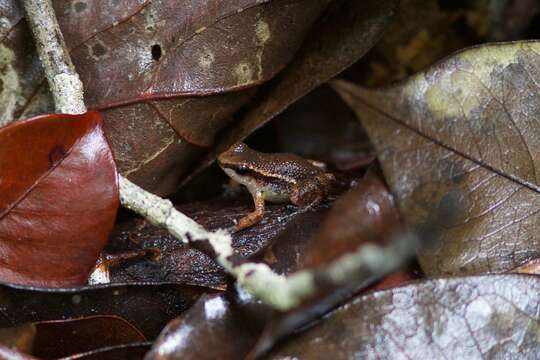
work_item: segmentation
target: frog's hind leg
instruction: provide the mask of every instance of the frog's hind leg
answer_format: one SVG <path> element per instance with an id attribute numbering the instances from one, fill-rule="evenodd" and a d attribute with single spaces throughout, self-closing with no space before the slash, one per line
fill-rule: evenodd
<path id="1" fill-rule="evenodd" d="M 325 192 L 322 186 L 317 181 L 313 181 L 313 179 L 308 179 L 308 180 L 297 183 L 292 192 L 290 198 L 291 203 L 302 208 L 306 210 L 315 206 L 321 202 L 325 196 Z"/>

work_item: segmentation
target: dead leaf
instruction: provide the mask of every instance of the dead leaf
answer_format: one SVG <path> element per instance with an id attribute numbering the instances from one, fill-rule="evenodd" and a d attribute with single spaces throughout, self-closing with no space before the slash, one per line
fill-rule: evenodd
<path id="1" fill-rule="evenodd" d="M 146 338 L 138 329 L 122 318 L 115 316 L 92 316 L 75 319 L 46 321 L 34 323 L 38 332 L 36 332 L 33 355 L 40 358 L 59 358 L 107 347 L 136 343 L 145 342 Z"/>
<path id="2" fill-rule="evenodd" d="M 540 144 L 540 126 L 536 118 L 540 105 L 538 90 L 540 79 L 539 56 L 540 42 L 530 42 L 487 44 L 458 53 L 401 84 L 382 90 L 368 90 L 341 81 L 333 85 L 343 97 L 355 110 L 375 146 L 386 179 L 395 195 L 406 221 L 426 235 L 439 239 L 420 251 L 420 263 L 426 274 L 467 274 L 508 271 L 537 256 L 540 251 Z"/>
<path id="3" fill-rule="evenodd" d="M 270 309 L 262 304 L 252 301 L 244 301 L 222 294 L 218 295 L 203 296 L 184 314 L 167 325 L 154 344 L 146 359 L 199 359 L 243 359 L 255 343 L 269 315 Z"/>
<path id="4" fill-rule="evenodd" d="M 540 289 L 540 278 L 536 276 L 516 275 L 490 275 L 485 276 L 429 280 L 362 296 L 336 310 L 317 325 L 273 352 L 267 359 L 348 359 L 352 357 L 364 359 L 467 359 L 516 358 L 536 359 L 540 357 L 540 349 L 538 336 L 539 322 L 538 306 Z"/>
<path id="5" fill-rule="evenodd" d="M 32 356 L 23 353 L 18 351 L 18 350 L 6 347 L 7 346 L 0 345 L 0 358 L 3 360 L 38 360 L 38 359 Z"/>
<path id="6" fill-rule="evenodd" d="M 468 5 L 461 3 L 445 8 L 440 0 L 401 0 L 399 4 L 395 17 L 386 30 L 384 34 L 370 52 L 356 64 L 346 71 L 345 77 L 367 86 L 380 86 L 395 82 L 424 69 L 442 58 L 451 54 L 455 51 L 475 43 L 479 37 L 477 33 L 471 29 L 468 23 L 466 13 L 462 8 Z M 475 39 L 470 38 L 472 34 L 476 35 Z"/>
<path id="7" fill-rule="evenodd" d="M 166 324 L 192 305 L 201 294 L 213 290 L 205 288 L 172 284 L 155 284 L 133 283 L 131 284 L 117 284 L 64 289 L 40 289 L 9 285 L 0 285 L 0 327 L 12 327 L 29 322 L 38 322 L 77 318 L 98 315 L 108 315 L 121 317 L 130 323 L 142 332 L 147 339 L 154 339 Z"/>
<path id="8" fill-rule="evenodd" d="M 102 119 L 98 112 L 90 112 L 82 115 L 48 115 L 25 120 L 0 129 L 0 203 L 0 277 L 2 281 L 46 287 L 58 287 L 84 284 L 102 249 L 105 245 L 114 222 L 119 204 L 116 167 L 109 146 L 102 130 Z"/>
<path id="9" fill-rule="evenodd" d="M 86 360 L 119 360 L 117 359 L 143 360 L 145 356 L 152 344 L 151 342 L 145 342 L 143 343 L 137 343 L 112 346 L 94 350 L 74 355 L 69 359 Z"/>
<path id="10" fill-rule="evenodd" d="M 307 262 L 305 267 L 317 267 L 331 262 L 342 256 L 355 251 L 362 245 L 369 243 L 383 246 L 387 244 L 399 234 L 403 233 L 400 216 L 392 195 L 387 188 L 381 175 L 377 169 L 372 168 L 358 184 L 336 201 L 328 215 L 320 227 L 306 254 Z"/>

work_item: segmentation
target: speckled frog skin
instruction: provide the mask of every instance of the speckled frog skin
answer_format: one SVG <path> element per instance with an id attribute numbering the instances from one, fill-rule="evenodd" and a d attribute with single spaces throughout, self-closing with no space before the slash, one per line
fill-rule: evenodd
<path id="1" fill-rule="evenodd" d="M 295 154 L 283 153 L 270 154 L 257 152 L 242 143 L 237 143 L 218 157 L 218 163 L 228 176 L 248 189 L 252 196 L 255 204 L 255 211 L 247 215 L 236 224 L 234 230 L 239 231 L 255 224 L 261 220 L 264 214 L 265 201 L 281 203 L 290 203 L 304 208 L 313 206 L 321 202 L 327 195 L 335 180 L 333 175 L 325 172 L 322 164 L 305 159 Z"/>

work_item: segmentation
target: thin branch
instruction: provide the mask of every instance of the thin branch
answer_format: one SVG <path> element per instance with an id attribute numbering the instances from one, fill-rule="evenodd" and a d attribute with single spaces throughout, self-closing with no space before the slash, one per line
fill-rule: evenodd
<path id="1" fill-rule="evenodd" d="M 313 296 L 328 285 L 337 286 L 345 284 L 366 274 L 373 278 L 378 278 L 401 266 L 412 254 L 415 238 L 407 237 L 386 248 L 370 245 L 363 246 L 356 252 L 345 256 L 321 269 L 300 271 L 287 277 L 275 273 L 266 264 L 248 263 L 235 260 L 230 233 L 223 231 L 209 232 L 196 222 L 174 208 L 172 203 L 146 191 L 120 175 L 119 180 L 119 191 L 121 204 L 145 218 L 153 224 L 164 228 L 180 240 L 197 248 L 204 248 L 229 273 L 234 276 L 243 288 L 263 301 L 277 309 L 286 310 L 298 305 L 305 299 Z M 55 101 L 56 110 L 63 113 L 84 113 L 86 109 L 83 98 L 83 88 L 69 56 L 50 0 L 23 0 L 29 25 L 33 33 L 40 58 Z"/>
<path id="2" fill-rule="evenodd" d="M 26 12 L 26 19 L 33 34 L 37 50 L 47 79 L 52 93 L 57 111 L 61 113 L 74 114 L 81 114 L 87 111 L 84 101 L 83 92 L 83 86 L 75 69 L 69 55 L 50 0 L 23 0 L 24 7 Z"/>

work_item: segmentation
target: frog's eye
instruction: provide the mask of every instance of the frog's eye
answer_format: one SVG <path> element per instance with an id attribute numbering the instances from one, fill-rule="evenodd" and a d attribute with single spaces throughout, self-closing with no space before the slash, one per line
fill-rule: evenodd
<path id="1" fill-rule="evenodd" d="M 236 170 L 236 172 L 240 175 L 245 175 L 248 171 L 249 170 L 246 166 L 243 165 L 239 166 Z"/>

